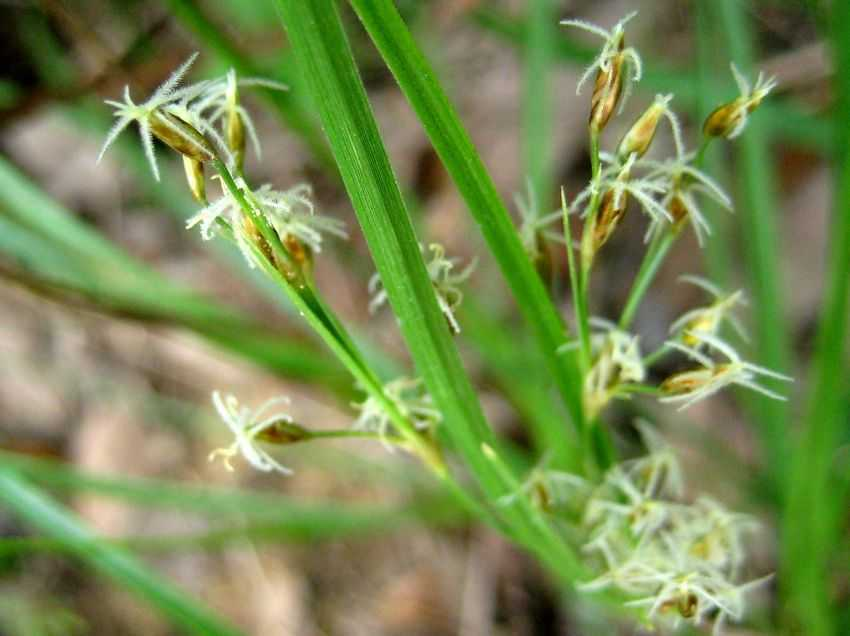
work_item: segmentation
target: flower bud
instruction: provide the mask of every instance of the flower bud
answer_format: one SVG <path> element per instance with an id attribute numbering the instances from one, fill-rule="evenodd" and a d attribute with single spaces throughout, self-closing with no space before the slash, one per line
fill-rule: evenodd
<path id="1" fill-rule="evenodd" d="M 228 74 L 228 82 L 226 98 L 227 117 L 225 133 L 228 147 L 233 154 L 236 165 L 239 170 L 243 168 L 246 144 L 245 125 L 238 107 L 239 102 L 238 89 L 235 72 L 231 70 Z"/>
<path id="2" fill-rule="evenodd" d="M 722 137 L 729 138 L 733 137 L 733 132 L 740 128 L 746 113 L 741 97 L 731 102 L 720 106 L 713 111 L 706 119 L 703 126 L 703 133 L 708 137 Z"/>
<path id="3" fill-rule="evenodd" d="M 605 127 L 618 106 L 623 90 L 623 81 L 622 72 L 624 57 L 622 53 L 618 53 L 611 58 L 607 69 L 601 67 L 597 73 L 591 101 L 589 124 L 592 130 L 600 131 Z M 620 52 L 623 47 L 622 38 L 619 45 Z"/>
<path id="4" fill-rule="evenodd" d="M 183 155 L 200 162 L 209 161 L 215 158 L 216 153 L 210 141 L 196 128 L 181 118 L 165 110 L 157 109 L 150 118 L 150 130 L 155 137 L 173 149 Z"/>
<path id="5" fill-rule="evenodd" d="M 204 204 L 207 202 L 205 190 L 205 180 L 204 167 L 202 162 L 186 155 L 182 155 L 183 163 L 185 174 L 190 191 L 197 202 Z"/>
<path id="6" fill-rule="evenodd" d="M 598 214 L 593 231 L 593 252 L 596 253 L 609 239 L 620 222 L 625 213 L 628 201 L 628 195 L 625 191 L 617 193 L 612 189 L 608 189 L 602 197 Z"/>
<path id="7" fill-rule="evenodd" d="M 765 79 L 761 72 L 758 76 L 754 86 L 750 87 L 749 83 L 741 74 L 733 63 L 731 68 L 740 92 L 739 97 L 716 108 L 706 119 L 703 126 L 704 135 L 708 137 L 723 137 L 729 139 L 733 139 L 741 133 L 746 125 L 748 116 L 756 109 L 767 95 L 776 85 L 776 78 Z"/>
<path id="8" fill-rule="evenodd" d="M 646 153 L 656 133 L 660 119 L 668 112 L 668 104 L 673 95 L 658 95 L 653 103 L 637 120 L 622 139 L 617 149 L 617 154 L 620 161 L 625 161 L 633 152 L 639 159 Z"/>
<path id="9" fill-rule="evenodd" d="M 728 365 L 722 364 L 710 369 L 700 369 L 676 373 L 670 376 L 662 382 L 659 388 L 662 393 L 673 396 L 693 393 L 705 387 L 717 376 L 721 375 L 725 372 Z"/>
<path id="10" fill-rule="evenodd" d="M 305 428 L 286 419 L 282 419 L 274 422 L 255 435 L 257 439 L 267 443 L 278 445 L 287 445 L 311 439 L 314 435 Z"/>

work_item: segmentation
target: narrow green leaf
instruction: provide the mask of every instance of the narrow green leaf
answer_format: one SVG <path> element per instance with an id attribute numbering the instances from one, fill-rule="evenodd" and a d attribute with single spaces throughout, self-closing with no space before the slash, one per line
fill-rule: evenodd
<path id="1" fill-rule="evenodd" d="M 845 126 L 839 134 L 839 147 L 845 150 L 838 169 L 830 228 L 824 295 L 809 378 L 810 392 L 806 419 L 796 446 L 782 531 L 783 551 L 781 583 L 789 614 L 801 633 L 823 636 L 839 633 L 836 624 L 839 609 L 830 603 L 834 592 L 833 577 L 841 568 L 837 561 L 840 553 L 841 527 L 847 523 L 846 486 L 839 478 L 839 446 L 848 429 L 848 413 L 845 398 L 850 387 L 850 368 L 847 357 L 850 303 L 850 136 Z M 850 4 L 836 1 L 832 6 L 831 22 L 838 116 L 841 121 L 850 121 Z"/>
<path id="2" fill-rule="evenodd" d="M 443 316 L 437 304 L 413 228 L 382 142 L 335 5 L 334 0 L 278 0 L 279 6 L 295 57 L 318 111 L 356 213 L 414 362 L 443 416 L 442 435 L 450 440 L 490 499 L 494 500 L 505 493 L 504 481 L 489 458 L 482 451 L 481 444 L 494 439 L 467 377 Z M 548 526 L 541 530 L 536 521 L 507 508 L 501 513 L 511 526 L 512 536 L 533 551 L 566 581 L 577 574 L 576 557 Z"/>
<path id="3" fill-rule="evenodd" d="M 566 341 L 565 327 L 542 282 L 521 244 L 518 233 L 486 169 L 452 106 L 439 84 L 432 69 L 417 46 L 391 0 L 352 0 L 352 5 L 396 78 L 401 88 L 417 113 L 425 130 L 477 222 L 534 335 L 577 429 L 581 430 L 584 425 L 581 402 L 581 382 L 572 356 L 560 356 L 556 349 Z M 563 457 L 563 450 L 571 443 L 564 428 L 559 447 L 552 450 Z"/>
<path id="4" fill-rule="evenodd" d="M 84 492 L 120 500 L 134 505 L 201 515 L 217 521 L 233 517 L 278 528 L 281 538 L 318 538 L 376 531 L 384 527 L 391 528 L 410 521 L 442 523 L 462 518 L 458 506 L 447 494 L 423 492 L 407 503 L 399 506 L 373 506 L 341 505 L 337 502 L 302 500 L 282 495 L 245 490 L 166 481 L 158 479 L 98 475 L 86 472 L 59 461 L 37 458 L 0 450 L 0 464 L 13 469 L 28 480 L 58 492 Z"/>
<path id="5" fill-rule="evenodd" d="M 553 175 L 552 146 L 553 108 L 551 87 L 551 73 L 557 24 L 552 0 L 530 0 L 529 5 L 529 19 L 527 24 L 523 82 L 522 120 L 523 134 L 523 166 L 532 187 L 532 195 L 537 199 L 530 202 L 535 210 L 542 214 L 549 213 L 552 206 L 552 179 Z"/>
<path id="6" fill-rule="evenodd" d="M 783 290 L 777 219 L 781 212 L 773 176 L 773 164 L 763 121 L 757 111 L 750 120 L 744 133 L 734 142 L 738 149 L 740 203 L 738 207 L 742 235 L 748 248 L 744 250 L 750 282 L 754 323 L 754 353 L 756 363 L 786 374 L 790 369 L 791 359 Z M 759 428 L 767 466 L 782 467 L 788 458 L 789 411 L 787 403 L 763 397 L 754 400 L 756 423 Z M 716 5 L 720 15 L 720 31 L 725 35 L 730 55 L 745 76 L 756 76 L 752 39 L 745 7 L 735 0 L 720 0 Z M 772 474 L 779 480 L 786 474 L 780 469 Z"/>
<path id="7" fill-rule="evenodd" d="M 149 603 L 171 619 L 175 625 L 192 634 L 235 635 L 240 633 L 167 581 L 163 580 L 124 551 L 105 544 L 68 511 L 50 499 L 7 466 L 1 466 L 0 471 L 0 500 L 26 523 L 61 542 L 83 562 L 110 577 Z"/>

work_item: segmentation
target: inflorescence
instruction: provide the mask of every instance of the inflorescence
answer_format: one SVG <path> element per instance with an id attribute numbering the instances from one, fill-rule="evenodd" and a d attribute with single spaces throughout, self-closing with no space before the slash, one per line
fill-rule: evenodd
<path id="1" fill-rule="evenodd" d="M 747 592 L 765 580 L 738 583 L 745 558 L 742 537 L 756 525 L 750 518 L 730 512 L 706 496 L 685 504 L 682 472 L 675 454 L 649 424 L 637 423 L 649 454 L 585 475 L 550 468 L 543 460 L 516 491 L 500 499 L 502 506 L 526 496 L 547 514 L 559 514 L 572 525 L 569 538 L 578 538 L 588 566 L 598 574 L 578 586 L 588 592 L 613 589 L 627 596 L 626 606 L 639 609 L 647 620 L 701 623 L 713 619 L 715 632 L 728 620 L 742 619 Z M 703 141 L 696 151 L 687 151 L 680 123 L 671 107 L 673 95 L 660 93 L 627 131 L 611 153 L 600 150 L 600 133 L 622 108 L 633 84 L 641 79 L 642 65 L 637 50 L 626 44 L 625 27 L 634 12 L 608 30 L 576 19 L 561 22 L 603 38 L 602 50 L 579 79 L 577 90 L 595 76 L 588 123 L 593 175 L 589 184 L 562 211 L 540 214 L 540 201 L 529 188 L 528 201 L 516 200 L 522 219 L 520 241 L 532 260 L 540 259 L 543 239 L 565 242 L 572 275 L 580 294 L 585 294 L 594 260 L 620 225 L 630 203 L 634 200 L 649 219 L 645 237 L 649 262 L 690 223 L 701 246 L 712 230 L 699 201 L 706 198 L 731 211 L 731 199 L 701 167 L 706 146 L 715 138 L 733 139 L 744 131 L 748 118 L 777 83 L 760 74 L 753 86 L 731 65 L 740 96 L 716 108 L 703 123 Z M 154 178 L 161 178 L 152 140 L 158 139 L 181 154 L 189 189 L 203 207 L 185 223 L 188 229 L 197 226 L 204 241 L 220 234 L 236 243 L 250 266 L 282 275 L 282 284 L 306 304 L 322 312 L 310 275 L 313 255 L 322 251 L 325 236 L 348 237 L 343 222 L 317 214 L 311 187 L 304 183 L 281 191 L 268 184 L 252 187 L 244 172 L 246 138 L 261 157 L 259 138 L 249 113 L 239 101 L 242 86 L 285 91 L 283 84 L 259 78 L 238 78 L 233 69 L 223 77 L 180 86 L 195 58 L 194 54 L 143 103 L 134 102 L 127 87 L 122 101 L 107 101 L 118 120 L 107 136 L 97 161 L 125 128 L 135 123 Z M 744 341 L 747 337 L 734 311 L 745 304 L 742 290 L 726 293 L 705 279 L 687 275 L 681 278 L 710 295 L 710 303 L 685 313 L 669 326 L 669 338 L 657 352 L 645 357 L 626 317 L 618 324 L 588 317 L 586 307 L 575 307 L 579 338 L 563 346 L 564 353 L 580 349 L 583 367 L 583 412 L 593 426 L 611 401 L 646 392 L 683 409 L 734 384 L 778 400 L 785 397 L 759 383 L 766 378 L 790 382 L 790 377 L 745 361 L 720 333 L 728 323 Z M 423 458 L 441 454 L 430 446 L 442 416 L 421 380 L 402 377 L 385 385 L 361 368 L 365 398 L 352 406 L 359 413 L 348 431 L 407 448 L 424 448 Z M 232 471 L 231 459 L 238 454 L 259 471 L 291 473 L 260 444 L 286 444 L 318 437 L 345 436 L 345 431 L 308 432 L 277 407 L 289 404 L 288 398 L 274 398 L 254 410 L 241 406 L 234 396 L 213 392 L 213 405 L 235 438 L 233 443 L 210 453 Z M 464 297 L 460 288 L 477 265 L 474 259 L 464 267 L 438 244 L 429 244 L 425 265 L 440 308 L 452 333 L 461 332 L 455 312 Z M 690 365 L 655 386 L 646 386 L 650 365 L 661 356 L 679 352 Z M 570 213 L 583 219 L 579 266 L 573 265 L 573 245 L 549 227 Z M 669 129 L 675 156 L 664 161 L 646 157 L 663 121 Z M 387 302 L 387 296 L 377 272 L 368 284 L 372 313 Z M 222 194 L 211 203 L 206 196 L 206 170 L 211 167 L 222 184 Z"/>

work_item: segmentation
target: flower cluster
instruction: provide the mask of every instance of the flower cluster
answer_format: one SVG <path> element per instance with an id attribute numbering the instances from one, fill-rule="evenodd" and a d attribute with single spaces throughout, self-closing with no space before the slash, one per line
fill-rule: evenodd
<path id="1" fill-rule="evenodd" d="M 710 396 L 731 385 L 737 385 L 754 390 L 775 400 L 785 400 L 785 397 L 758 384 L 756 380 L 760 376 L 788 382 L 794 381 L 791 377 L 742 360 L 733 347 L 719 338 L 704 332 L 685 331 L 683 336 L 697 342 L 697 346 L 689 346 L 671 340 L 667 345 L 680 351 L 700 365 L 696 368 L 676 373 L 664 380 L 660 388 L 665 395 L 659 401 L 667 403 L 682 403 L 678 410 L 683 410 L 698 401 Z M 722 355 L 727 360 L 719 362 L 697 349 L 703 345 Z"/>
<path id="2" fill-rule="evenodd" d="M 321 252 L 323 233 L 334 235 L 340 238 L 347 238 L 344 223 L 336 219 L 317 215 L 311 198 L 312 190 L 308 184 L 301 184 L 284 191 L 274 189 L 267 183 L 252 191 L 242 177 L 237 177 L 235 182 L 243 198 L 252 208 L 255 214 L 263 216 L 274 229 L 289 252 L 297 252 L 301 245 L 316 253 Z M 224 219 L 234 230 L 236 241 L 250 266 L 255 267 L 255 257 L 251 248 L 253 230 L 250 219 L 245 216 L 242 204 L 229 190 L 225 190 L 222 196 L 187 220 L 186 229 L 199 225 L 202 239 L 208 240 L 213 237 L 218 221 Z M 298 241 L 293 243 L 290 239 Z"/>
<path id="3" fill-rule="evenodd" d="M 462 301 L 464 295 L 458 286 L 467 280 L 474 270 L 478 259 L 474 259 L 458 272 L 453 271 L 459 263 L 459 258 L 446 258 L 444 246 L 434 243 L 428 246 L 431 253 L 431 258 L 426 264 L 427 272 L 433 286 L 439 307 L 445 317 L 452 332 L 458 334 L 461 330 L 454 313 Z M 370 313 L 374 313 L 387 302 L 388 297 L 379 275 L 375 273 L 370 280 L 368 287 L 371 298 L 369 306 Z"/>
<path id="4" fill-rule="evenodd" d="M 605 42 L 599 54 L 582 74 L 577 87 L 577 94 L 581 94 L 581 87 L 596 72 L 594 90 L 591 100 L 590 126 L 598 130 L 604 127 L 617 108 L 622 108 L 631 91 L 631 84 L 640 80 L 642 73 L 642 65 L 640 57 L 634 48 L 625 46 L 624 25 L 638 13 L 634 11 L 616 24 L 612 30 L 608 31 L 596 25 L 580 20 L 562 20 L 561 25 L 576 27 L 601 37 Z"/>
<path id="5" fill-rule="evenodd" d="M 728 322 L 743 340 L 747 341 L 747 335 L 742 325 L 733 312 L 737 306 L 746 304 L 743 291 L 739 290 L 729 294 L 723 292 L 711 282 L 703 278 L 689 275 L 679 277 L 679 281 L 691 283 L 709 293 L 715 300 L 709 305 L 688 311 L 671 324 L 669 331 L 673 335 L 685 345 L 699 349 L 704 344 L 703 335 L 717 336 L 719 328 L 723 322 Z"/>
<path id="6" fill-rule="evenodd" d="M 237 131 L 243 126 L 248 130 L 259 156 L 260 147 L 252 120 L 246 110 L 238 104 L 237 86 L 261 86 L 276 90 L 286 90 L 286 86 L 276 82 L 259 78 L 238 79 L 232 69 L 225 78 L 202 81 L 180 88 L 181 81 L 197 57 L 196 52 L 182 65 L 143 103 L 137 105 L 130 96 L 129 86 L 125 87 L 123 102 L 107 100 L 107 104 L 115 108 L 116 123 L 110 131 L 98 156 L 98 161 L 123 130 L 132 123 L 137 123 L 145 154 L 155 178 L 159 181 L 159 171 L 154 151 L 153 138 L 157 138 L 187 157 L 203 163 L 223 155 L 233 167 L 237 163 L 235 155 L 240 155 L 244 150 L 244 136 L 240 139 Z"/>
<path id="7" fill-rule="evenodd" d="M 741 134 L 747 123 L 749 115 L 759 106 L 762 101 L 777 85 L 775 78 L 767 78 L 760 72 L 753 87 L 749 82 L 740 72 L 732 62 L 731 69 L 740 93 L 736 99 L 717 108 L 707 117 L 703 129 L 706 135 L 712 137 L 724 137 L 728 139 L 733 139 Z"/>
<path id="8" fill-rule="evenodd" d="M 732 139 L 742 132 L 748 118 L 777 83 L 760 75 L 752 87 L 733 64 L 732 71 L 741 95 L 716 109 L 705 121 L 697 151 L 688 151 L 678 119 L 670 107 L 674 96 L 660 93 L 628 129 L 612 152 L 601 150 L 601 133 L 613 115 L 621 111 L 631 82 L 639 80 L 642 69 L 637 51 L 625 45 L 624 25 L 633 17 L 632 13 L 609 31 L 574 19 L 561 24 L 579 27 L 605 39 L 601 51 L 579 81 L 578 89 L 596 73 L 588 126 L 592 179 L 564 210 L 583 218 L 579 260 L 572 259 L 572 245 L 567 244 L 575 313 L 582 341 L 568 343 L 564 348 L 581 347 L 584 415 L 591 423 L 612 400 L 638 393 L 658 394 L 660 401 L 686 407 L 732 384 L 748 388 L 775 399 L 785 399 L 760 383 L 763 378 L 790 381 L 789 377 L 747 362 L 719 335 L 726 322 L 746 341 L 746 336 L 734 312 L 745 303 L 742 290 L 727 294 L 702 277 L 681 277 L 712 296 L 706 305 L 687 311 L 670 326 L 668 342 L 645 358 L 641 356 L 638 336 L 627 332 L 649 285 L 669 249 L 688 223 L 701 247 L 712 230 L 701 206 L 707 200 L 731 212 L 731 199 L 701 167 L 707 146 L 716 138 Z M 649 454 L 613 465 L 597 483 L 542 466 L 533 470 L 518 492 L 530 497 L 545 512 L 560 504 L 562 517 L 575 522 L 574 535 L 583 537 L 583 550 L 601 573 L 581 586 L 586 591 L 612 589 L 631 597 L 626 605 L 643 609 L 650 620 L 701 623 L 712 619 L 718 632 L 726 621 L 742 619 L 747 591 L 762 581 L 738 583 L 743 559 L 742 534 L 754 525 L 748 518 L 728 512 L 718 503 L 706 497 L 684 504 L 681 468 L 674 454 L 646 424 L 638 424 Z M 597 254 L 609 242 L 633 201 L 649 217 L 644 242 L 649 244 L 618 325 L 589 318 L 589 281 Z M 645 385 L 646 367 L 669 352 L 679 352 L 700 366 L 675 373 L 657 386 Z M 647 155 L 662 123 L 669 127 L 673 156 L 660 160 Z"/>
<path id="9" fill-rule="evenodd" d="M 744 559 L 743 535 L 755 527 L 754 521 L 748 517 L 728 511 L 714 500 L 704 497 L 691 504 L 679 502 L 682 492 L 681 470 L 674 454 L 646 424 L 640 426 L 650 451 L 648 455 L 613 466 L 587 500 L 582 524 L 588 537 L 583 550 L 602 571 L 598 576 L 581 584 L 580 588 L 588 592 L 614 588 L 630 597 L 627 606 L 644 609 L 650 621 L 672 623 L 673 628 L 686 620 L 698 626 L 713 617 L 716 634 L 728 620 L 742 620 L 746 593 L 766 579 L 741 584 L 737 582 Z"/>

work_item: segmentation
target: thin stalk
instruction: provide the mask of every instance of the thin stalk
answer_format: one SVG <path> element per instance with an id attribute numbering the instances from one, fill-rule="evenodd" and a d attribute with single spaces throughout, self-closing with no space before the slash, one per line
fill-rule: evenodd
<path id="1" fill-rule="evenodd" d="M 561 200 L 563 216 L 563 222 L 569 273 L 577 330 L 579 338 L 579 347 L 582 372 L 585 376 L 590 368 L 591 360 L 591 348 L 588 311 L 580 280 L 581 275 L 575 260 L 568 206 L 566 202 L 565 191 L 561 188 Z"/>
<path id="2" fill-rule="evenodd" d="M 677 229 L 672 225 L 665 228 L 659 238 L 653 240 L 644 257 L 626 301 L 619 323 L 620 330 L 628 330 L 648 289 L 658 272 L 679 233 Z"/>
<path id="3" fill-rule="evenodd" d="M 591 198 L 584 213 L 585 219 L 581 240 L 580 253 L 581 257 L 579 279 L 578 294 L 580 318 L 584 322 L 579 328 L 580 332 L 586 334 L 582 344 L 582 358 L 588 362 L 585 371 L 589 368 L 592 355 L 590 344 L 589 307 L 589 293 L 590 275 L 594 256 L 593 249 L 593 236 L 596 223 L 596 219 L 601 199 L 600 185 L 601 177 L 601 161 L 599 155 L 599 132 L 592 128 L 589 135 L 590 145 L 589 153 L 591 165 L 591 184 L 594 189 L 591 194 Z"/>
<path id="4" fill-rule="evenodd" d="M 675 350 L 665 343 L 660 346 L 653 352 L 648 355 L 642 360 L 645 367 L 650 367 L 673 351 Z"/>

